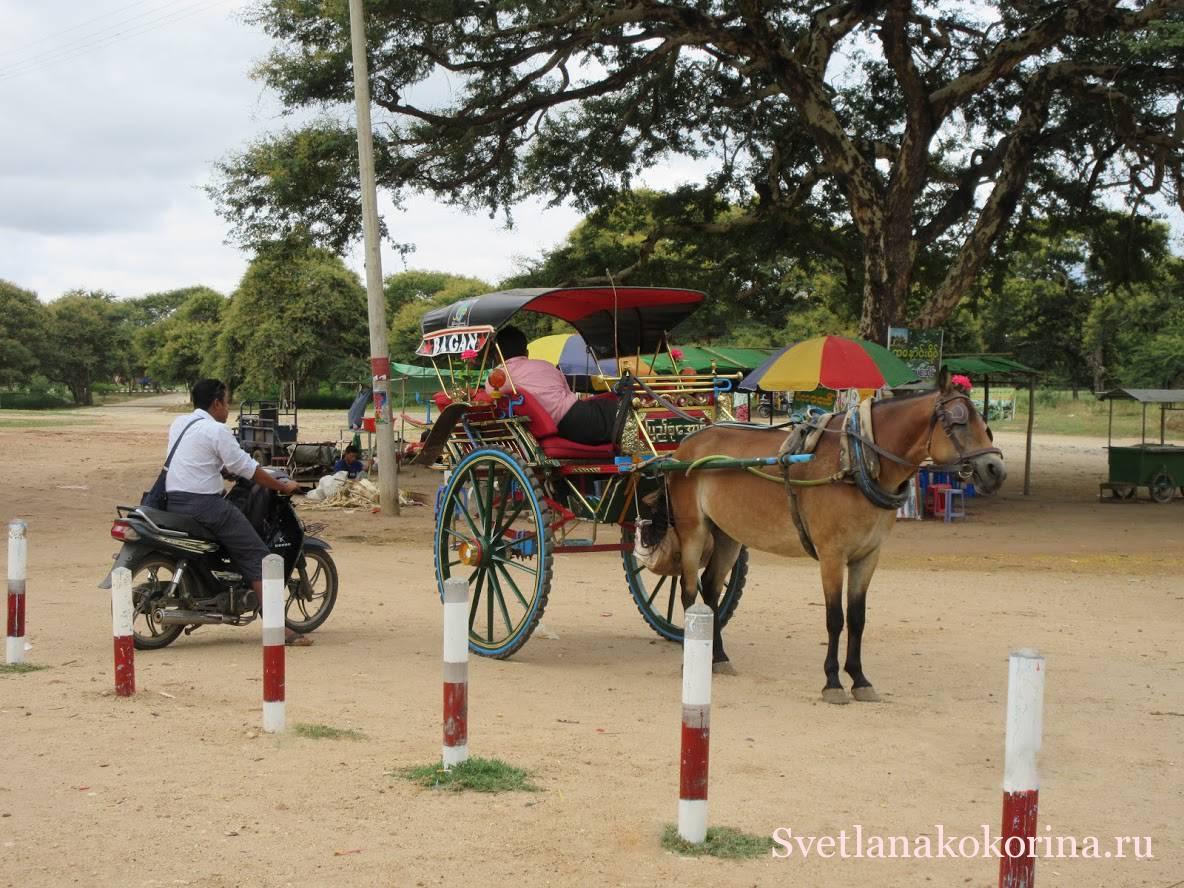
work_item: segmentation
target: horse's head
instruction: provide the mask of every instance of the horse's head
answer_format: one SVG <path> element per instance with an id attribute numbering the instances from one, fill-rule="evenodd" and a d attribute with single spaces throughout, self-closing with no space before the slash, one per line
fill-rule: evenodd
<path id="1" fill-rule="evenodd" d="M 968 394 L 962 388 L 952 385 L 948 370 L 943 368 L 938 379 L 939 391 L 935 407 L 929 453 L 935 463 L 957 467 L 956 471 L 967 481 L 972 477 L 977 491 L 987 494 L 996 492 L 1007 477 L 1001 450 L 994 446 L 992 433 L 982 416 L 977 412 Z"/>

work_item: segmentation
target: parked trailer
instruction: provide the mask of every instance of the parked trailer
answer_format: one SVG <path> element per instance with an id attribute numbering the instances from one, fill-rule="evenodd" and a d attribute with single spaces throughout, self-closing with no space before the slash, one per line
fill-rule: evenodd
<path id="1" fill-rule="evenodd" d="M 1099 498 L 1112 501 L 1134 500 L 1140 487 L 1146 487 L 1151 499 L 1159 503 L 1170 503 L 1178 492 L 1184 495 L 1184 446 L 1167 442 L 1167 419 L 1169 412 L 1184 410 L 1184 389 L 1137 389 L 1121 388 L 1101 393 L 1097 397 L 1111 402 L 1108 436 L 1108 481 L 1099 485 Z M 1142 404 L 1141 443 L 1129 445 L 1113 445 L 1113 404 L 1114 400 L 1130 400 Z M 1160 406 L 1159 443 L 1147 442 L 1147 407 L 1156 404 Z"/>

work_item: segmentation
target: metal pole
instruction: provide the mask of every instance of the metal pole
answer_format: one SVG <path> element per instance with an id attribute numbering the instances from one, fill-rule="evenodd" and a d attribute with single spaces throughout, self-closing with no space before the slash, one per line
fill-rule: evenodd
<path id="1" fill-rule="evenodd" d="M 382 514 L 397 517 L 400 513 L 398 498 L 398 464 L 396 459 L 390 400 L 390 365 L 385 314 L 373 149 L 365 33 L 362 0 L 350 0 L 349 4 L 363 220 L 372 377 L 379 470 L 379 492 Z"/>

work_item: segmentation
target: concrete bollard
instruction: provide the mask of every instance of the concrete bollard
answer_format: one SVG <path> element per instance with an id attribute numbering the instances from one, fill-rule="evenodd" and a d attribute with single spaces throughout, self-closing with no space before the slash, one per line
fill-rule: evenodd
<path id="1" fill-rule="evenodd" d="M 263 731 L 269 733 L 283 732 L 286 725 L 285 700 L 285 684 L 284 563 L 282 557 L 273 554 L 263 558 L 263 610 L 262 615 L 263 671 Z"/>
<path id="2" fill-rule="evenodd" d="M 468 671 L 468 611 L 469 593 L 467 580 L 459 577 L 452 577 L 444 581 L 443 620 L 443 736 L 442 759 L 445 770 L 468 760 L 467 727 Z"/>
<path id="3" fill-rule="evenodd" d="M 115 691 L 118 696 L 132 696 L 135 692 L 134 653 L 134 636 L 133 631 L 134 611 L 132 581 L 131 571 L 125 567 L 113 569 L 111 590 L 112 604 L 112 621 L 114 648 L 114 669 Z"/>
<path id="4" fill-rule="evenodd" d="M 680 776 L 680 796 L 678 814 L 678 834 L 685 841 L 699 845 L 706 840 L 713 634 L 714 614 L 708 606 L 700 604 L 687 609 L 684 616 L 684 642 Z"/>
<path id="5" fill-rule="evenodd" d="M 1034 839 L 1036 835 L 1038 807 L 1038 786 L 1037 755 L 1041 747 L 1045 659 L 1034 650 L 1020 650 L 1010 654 L 1006 730 L 1002 837 L 999 888 L 1031 888 L 1034 884 Z"/>
<path id="6" fill-rule="evenodd" d="M 25 662 L 25 606 L 27 563 L 27 524 L 20 520 L 12 520 L 8 526 L 8 559 L 6 660 L 8 664 L 19 664 Z"/>

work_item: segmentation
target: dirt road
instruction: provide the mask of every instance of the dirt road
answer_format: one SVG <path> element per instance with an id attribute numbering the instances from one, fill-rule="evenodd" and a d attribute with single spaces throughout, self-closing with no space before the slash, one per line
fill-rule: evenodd
<path id="1" fill-rule="evenodd" d="M 628 597 L 618 559 L 602 554 L 560 558 L 544 627 L 512 661 L 472 663 L 471 751 L 531 769 L 542 791 L 495 796 L 451 795 L 412 787 L 389 772 L 439 759 L 440 611 L 432 573 L 430 508 L 408 509 L 399 521 L 363 513 L 321 512 L 343 579 L 339 607 L 308 649 L 288 650 L 288 720 L 357 729 L 366 739 L 340 741 L 261 736 L 259 631 L 207 628 L 136 661 L 139 692 L 132 700 L 113 697 L 108 600 L 96 587 L 118 545 L 107 534 L 114 503 L 136 501 L 158 465 L 171 416 L 158 401 L 63 416 L 4 413 L 0 433 L 7 518 L 29 521 L 28 658 L 46 670 L 0 679 L 0 886 L 330 885 L 633 885 L 986 886 L 996 884 L 996 861 L 979 859 L 684 859 L 661 850 L 657 837 L 677 812 L 680 650 L 651 634 Z M 1033 645 L 1049 658 L 1039 823 L 1052 834 L 1078 837 L 1151 836 L 1154 859 L 1042 860 L 1036 868 L 1043 886 L 1168 886 L 1184 877 L 1184 653 L 1184 503 L 1099 505 L 1094 491 L 1105 470 L 1104 441 L 1048 437 L 1037 441 L 1032 497 L 1018 493 L 1023 458 L 1010 460 L 1013 481 L 999 498 L 970 500 L 965 523 L 902 522 L 889 544 L 871 591 L 863 659 L 885 703 L 834 707 L 819 701 L 825 633 L 816 565 L 755 555 L 728 647 L 740 674 L 715 682 L 709 821 L 763 835 L 785 826 L 796 836 L 914 836 L 976 835 L 999 828 L 1007 651 Z M 338 415 L 302 413 L 302 438 L 336 438 Z M 420 471 L 405 486 L 431 494 L 437 479 Z M 1020 436 L 1002 435 L 1006 454 L 1022 454 Z M 16 429 L 9 421 L 27 417 L 41 426 Z"/>

